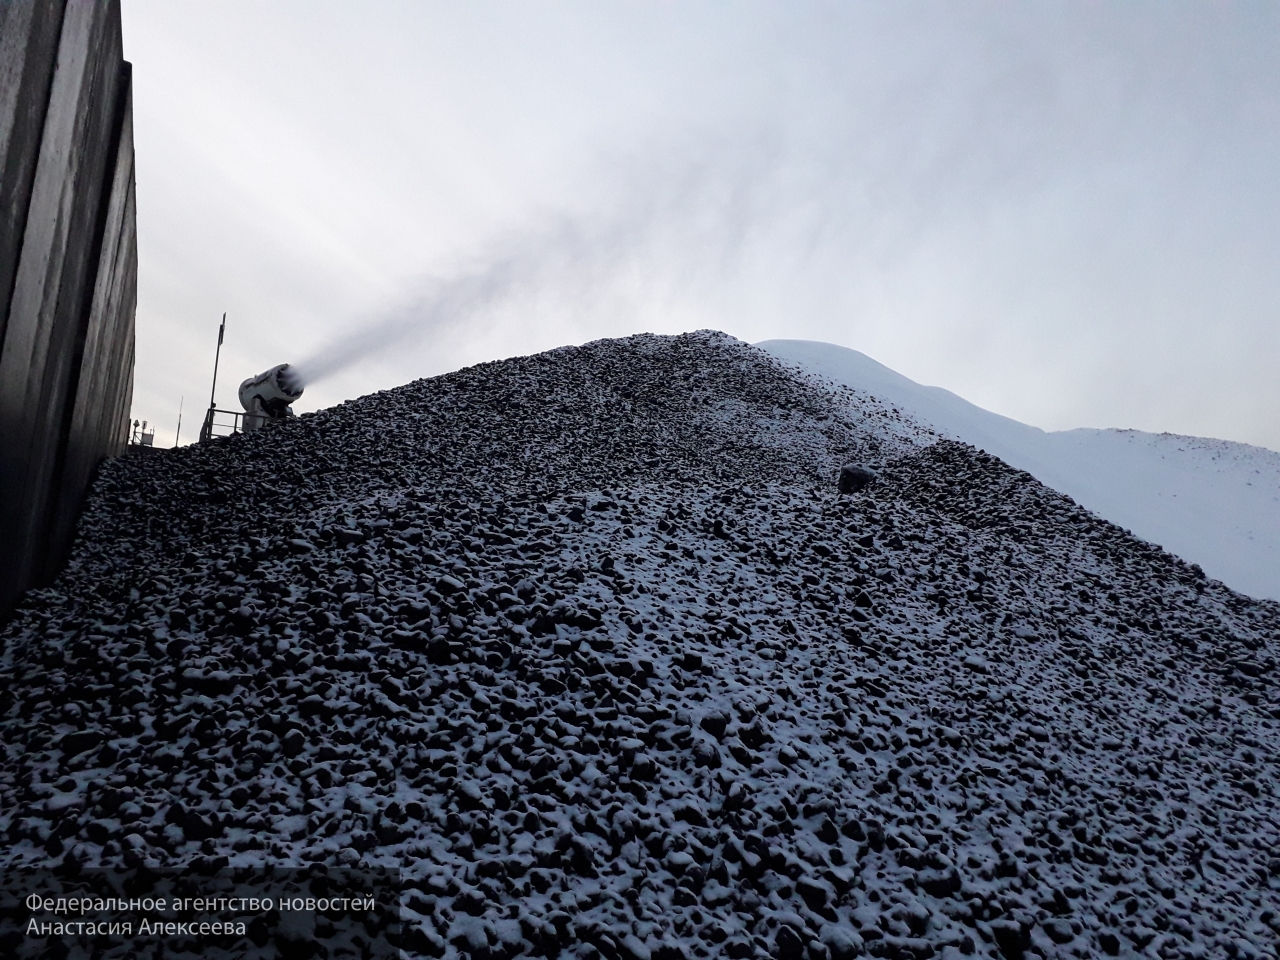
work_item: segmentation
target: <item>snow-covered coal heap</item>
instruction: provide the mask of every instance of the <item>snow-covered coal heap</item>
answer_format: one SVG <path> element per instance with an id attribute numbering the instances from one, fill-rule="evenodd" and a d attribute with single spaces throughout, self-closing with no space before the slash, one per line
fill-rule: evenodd
<path id="1" fill-rule="evenodd" d="M 307 862 L 404 864 L 405 948 L 410 955 L 787 958 L 994 956 L 1275 957 L 1280 878 L 1277 779 L 1280 715 L 1275 666 L 1280 607 L 1243 598 L 979 451 L 932 437 L 889 409 L 790 372 L 761 352 L 717 333 L 645 336 L 484 365 L 365 398 L 254 435 L 105 465 L 69 568 L 54 588 L 31 595 L 4 635 L 2 863 Z M 853 460 L 879 472 L 863 492 L 838 495 L 838 468 Z"/>

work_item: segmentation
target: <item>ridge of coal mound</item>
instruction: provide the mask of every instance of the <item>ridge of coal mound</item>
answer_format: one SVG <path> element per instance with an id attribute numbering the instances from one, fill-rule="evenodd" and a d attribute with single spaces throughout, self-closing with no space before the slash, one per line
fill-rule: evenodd
<path id="1" fill-rule="evenodd" d="M 1280 607 L 1241 596 L 980 451 L 933 437 L 887 406 L 802 376 L 721 333 L 640 336 L 475 367 L 351 402 L 257 434 L 103 466 L 67 570 L 53 588 L 32 593 L 2 635 L 0 826 L 8 839 L 0 864 L 264 863 L 401 864 L 408 955 L 802 958 L 977 956 L 1276 956 L 1280 863 L 1276 800 L 1280 713 L 1275 666 Z M 841 464 L 872 466 L 877 480 L 850 497 L 835 490 Z"/>

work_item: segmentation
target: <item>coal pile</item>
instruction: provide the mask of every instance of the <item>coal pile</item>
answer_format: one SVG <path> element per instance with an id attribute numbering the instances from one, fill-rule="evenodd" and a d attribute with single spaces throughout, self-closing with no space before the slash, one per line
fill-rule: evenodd
<path id="1" fill-rule="evenodd" d="M 67 572 L 53 588 L 31 594 L 4 633 L 0 825 L 8 839 L 0 864 L 377 863 L 403 866 L 403 948 L 409 956 L 845 960 L 850 957 L 1275 957 L 1280 926 L 1280 694 L 1275 679 L 1280 607 L 1243 597 L 976 449 L 936 438 L 874 399 L 802 377 L 745 344 L 707 332 L 671 338 L 643 336 L 473 367 L 356 401 L 248 436 L 104 466 Z M 840 467 L 856 462 L 876 475 L 861 491 L 839 494 Z"/>

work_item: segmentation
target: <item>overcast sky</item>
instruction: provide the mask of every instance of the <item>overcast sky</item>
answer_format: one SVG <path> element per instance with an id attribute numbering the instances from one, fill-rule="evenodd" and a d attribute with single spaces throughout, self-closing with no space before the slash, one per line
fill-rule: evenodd
<path id="1" fill-rule="evenodd" d="M 477 362 L 635 332 L 718 328 L 749 341 L 792 336 L 854 347 L 919 382 L 943 386 L 987 408 L 1048 429 L 1113 426 L 1220 437 L 1280 448 L 1280 5 L 1272 3 L 674 3 L 187 2 L 124 0 L 124 42 L 134 73 L 140 263 L 135 417 L 160 423 L 157 443 L 172 443 L 180 396 L 185 398 L 183 440 L 194 439 L 208 393 L 218 319 L 228 311 L 218 405 L 234 409 L 237 382 L 278 362 L 302 363 L 313 376 L 299 412 Z"/>

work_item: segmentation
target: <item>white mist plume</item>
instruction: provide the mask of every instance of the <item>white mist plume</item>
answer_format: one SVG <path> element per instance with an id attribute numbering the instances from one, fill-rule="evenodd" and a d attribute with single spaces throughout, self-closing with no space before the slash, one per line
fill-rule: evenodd
<path id="1" fill-rule="evenodd" d="M 350 330 L 292 366 L 292 376 L 299 384 L 313 384 L 361 361 L 466 327 L 469 334 L 494 322 L 497 316 L 516 309 L 525 323 L 554 310 L 557 319 L 590 311 L 636 312 L 710 289 L 738 270 L 752 235 L 776 217 L 775 191 L 778 168 L 767 145 L 756 143 L 752 149 L 702 158 L 678 171 L 651 172 L 633 179 L 619 200 L 585 213 L 562 213 L 547 218 L 550 224 L 505 235 L 453 269 L 428 278 L 397 307 Z"/>
<path id="2" fill-rule="evenodd" d="M 995 137 L 986 113 L 1025 112 L 1026 91 L 980 71 L 962 82 L 969 94 L 958 107 L 937 91 L 902 114 L 898 97 L 882 96 L 838 113 L 822 97 L 799 112 L 765 107 L 751 128 L 699 132 L 681 140 L 646 145 L 643 154 L 628 160 L 608 159 L 609 177 L 586 177 L 583 192 L 611 198 L 550 214 L 538 226 L 506 232 L 467 259 L 434 271 L 394 308 L 362 321 L 294 366 L 302 383 L 314 383 L 357 363 L 430 339 L 456 362 L 458 334 L 475 343 L 500 330 L 509 338 L 543 327 L 568 341 L 571 327 L 588 332 L 704 326 L 783 333 L 796 317 L 842 329 L 870 315 L 886 336 L 899 336 L 908 311 L 949 316 L 947 285 L 969 279 L 949 276 L 949 250 L 982 243 L 987 225 L 1018 204 L 1035 204 L 1069 152 L 1059 131 L 1032 124 Z M 822 96 L 843 103 L 848 90 L 834 89 Z M 910 70 L 888 85 L 907 85 Z"/>
<path id="3" fill-rule="evenodd" d="M 592 318 L 609 317 L 613 327 L 672 329 L 671 317 L 681 314 L 695 326 L 749 325 L 751 315 L 771 317 L 771 330 L 793 315 L 848 315 L 849 305 L 874 299 L 877 285 L 910 257 L 941 223 L 968 222 L 984 206 L 990 179 L 1018 181 L 1009 164 L 961 162 L 969 144 L 941 146 L 903 122 L 873 141 L 805 128 L 794 121 L 768 122 L 748 133 L 704 134 L 630 160 L 609 159 L 610 177 L 585 178 L 598 200 L 585 209 L 550 213 L 539 226 L 508 232 L 450 268 L 433 272 L 394 308 L 361 322 L 293 366 L 296 379 L 312 384 L 353 365 L 431 338 L 438 343 L 463 330 L 474 341 L 493 329 L 526 330 L 541 320 L 558 329 Z"/>

